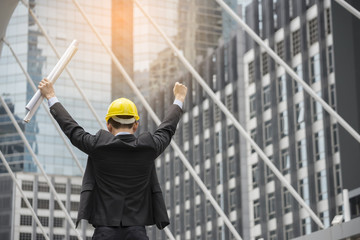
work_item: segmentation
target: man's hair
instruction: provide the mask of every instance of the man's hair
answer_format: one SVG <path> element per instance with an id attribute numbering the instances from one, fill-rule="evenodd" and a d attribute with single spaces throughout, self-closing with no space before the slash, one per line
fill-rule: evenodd
<path id="1" fill-rule="evenodd" d="M 136 122 L 136 120 L 134 123 L 128 124 L 122 124 L 118 122 L 117 122 L 111 118 L 109 118 L 108 123 L 112 125 L 115 129 L 124 128 L 131 129 Z M 135 117 L 131 116 L 123 116 L 117 115 L 118 118 L 128 119 L 133 118 Z"/>

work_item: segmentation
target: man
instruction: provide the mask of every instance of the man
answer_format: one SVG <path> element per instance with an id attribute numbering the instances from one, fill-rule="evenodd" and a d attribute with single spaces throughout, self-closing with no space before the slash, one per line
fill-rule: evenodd
<path id="1" fill-rule="evenodd" d="M 52 84 L 44 78 L 39 84 L 39 88 L 42 94 L 48 101 L 51 113 L 65 134 L 75 146 L 88 155 L 88 162 L 84 176 L 78 216 L 78 221 L 85 218 L 96 228 L 92 239 L 123 239 L 127 240 L 140 239 L 148 239 L 144 225 L 152 225 L 156 223 L 159 228 L 165 227 L 168 223 L 168 218 L 158 182 L 154 166 L 154 161 L 165 149 L 169 144 L 182 114 L 182 106 L 187 93 L 187 87 L 177 82 L 173 90 L 175 98 L 174 104 L 169 109 L 164 120 L 154 133 L 143 133 L 136 138 L 134 134 L 138 127 L 139 118 L 135 104 L 129 100 L 124 98 L 118 99 L 110 104 L 106 118 L 108 131 L 100 130 L 94 135 L 85 132 L 83 128 L 77 124 L 57 99 Z"/>

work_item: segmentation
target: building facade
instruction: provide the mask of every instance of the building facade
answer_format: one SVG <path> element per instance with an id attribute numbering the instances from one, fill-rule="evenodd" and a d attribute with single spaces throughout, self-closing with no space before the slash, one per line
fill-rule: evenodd
<path id="1" fill-rule="evenodd" d="M 77 239 L 75 232 L 67 221 L 64 214 L 54 196 L 49 189 L 44 177 L 40 174 L 33 173 L 17 172 L 16 176 L 27 198 L 32 206 L 50 239 L 58 240 L 69 239 L 73 240 Z M 1 221 L 0 233 L 1 239 L 17 239 L 22 240 L 41 239 L 45 239 L 40 229 L 37 225 L 31 213 L 21 196 L 20 192 L 8 174 L 2 174 L 0 183 L 1 191 L 0 197 L 1 205 L 1 213 L 0 217 Z M 80 199 L 81 185 L 82 177 L 72 177 L 60 175 L 48 175 L 57 192 L 61 200 L 68 211 L 75 224 Z M 91 239 L 94 229 L 83 220 L 77 230 L 78 230 L 84 239 Z"/>
<path id="2" fill-rule="evenodd" d="M 246 127 L 248 132 L 316 214 L 320 217 L 325 227 L 329 227 L 334 216 L 342 213 L 342 191 L 338 124 L 325 112 L 320 104 L 316 102 L 304 91 L 302 87 L 287 75 L 283 67 L 277 64 L 248 36 L 244 58 L 244 69 L 246 112 Z M 256 0 L 246 7 L 246 21 L 277 54 L 320 96 L 335 109 L 337 109 L 333 53 L 333 39 L 331 5 L 330 1 L 268 1 Z M 319 230 L 318 226 L 312 221 L 308 213 L 293 199 L 288 190 L 281 185 L 274 175 L 248 144 L 247 148 L 249 181 L 250 239 L 290 239 Z"/>
<path id="3" fill-rule="evenodd" d="M 111 99 L 111 60 L 73 3 L 65 0 L 54 1 L 42 0 L 29 1 L 30 7 L 35 13 L 60 54 L 64 52 L 73 39 L 77 39 L 79 43 L 79 49 L 68 67 L 83 91 L 93 105 L 99 116 L 105 116 L 107 107 Z M 47 76 L 57 62 L 57 58 L 44 36 L 24 5 L 19 3 L 8 25 L 6 37 L 36 85 L 42 78 Z M 81 175 L 79 170 L 44 110 L 40 107 L 37 113 L 29 123 L 24 125 L 24 132 L 34 150 L 47 173 L 53 173 L 71 175 Z M 13 103 L 14 114 L 21 118 L 26 115 L 25 106 L 33 94 L 33 92 L 25 77 L 8 48 L 3 46 L 0 62 L 0 94 Z M 88 131 L 94 133 L 101 128 L 76 89 L 65 70 L 56 83 L 55 87 L 58 98 L 75 118 Z M 79 1 L 107 43 L 111 45 L 111 0 L 107 1 Z M 29 153 L 25 150 L 23 171 L 37 171 L 31 164 L 32 159 Z M 86 155 L 75 149 L 78 158 L 84 166 L 86 162 Z M 9 143 L 1 142 L 1 145 Z M 4 118 L 4 122 L 9 120 Z"/>
<path id="4" fill-rule="evenodd" d="M 276 64 L 250 37 L 238 32 L 237 36 L 219 47 L 195 67 L 213 90 L 240 121 L 256 142 L 320 218 L 327 229 L 335 215 L 342 214 L 342 183 L 338 124 L 304 91 L 302 87 L 287 75 L 282 67 Z M 244 239 L 290 239 L 320 230 L 308 214 L 293 198 L 271 171 L 257 155 L 250 145 L 241 139 L 238 132 L 209 99 L 190 74 L 184 74 L 179 80 L 188 85 L 189 94 L 185 105 L 186 112 L 179 126 L 175 139 L 219 203 Z M 250 1 L 244 11 L 246 21 L 265 41 L 282 58 L 311 86 L 313 90 L 333 107 L 337 110 L 332 20 L 332 6 L 330 1 L 260 1 Z M 172 223 L 171 230 L 180 239 L 231 239 L 231 234 L 214 211 L 172 150 L 168 151 L 157 163 Z M 163 110 L 171 100 L 171 91 L 169 86 L 151 101 L 159 116 L 163 116 Z"/>

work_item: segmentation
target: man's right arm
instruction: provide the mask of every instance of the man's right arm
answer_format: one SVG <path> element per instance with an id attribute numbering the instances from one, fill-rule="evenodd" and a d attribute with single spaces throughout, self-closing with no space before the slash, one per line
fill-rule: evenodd
<path id="1" fill-rule="evenodd" d="M 170 143 L 172 137 L 175 133 L 177 125 L 180 119 L 183 112 L 182 110 L 182 106 L 184 102 L 187 92 L 186 86 L 177 82 L 175 85 L 173 90 L 175 98 L 174 104 L 168 110 L 163 121 L 153 134 L 153 138 L 156 144 L 157 156 L 161 154 Z"/>
<path id="2" fill-rule="evenodd" d="M 96 136 L 86 132 L 71 116 L 62 105 L 55 96 L 55 92 L 51 83 L 48 80 L 44 79 L 39 83 L 39 88 L 43 96 L 48 99 L 48 103 L 50 108 L 50 112 L 54 118 L 58 123 L 60 127 L 67 137 L 70 139 L 71 143 L 82 151 L 88 154 L 94 149 L 95 144 L 97 140 Z"/>

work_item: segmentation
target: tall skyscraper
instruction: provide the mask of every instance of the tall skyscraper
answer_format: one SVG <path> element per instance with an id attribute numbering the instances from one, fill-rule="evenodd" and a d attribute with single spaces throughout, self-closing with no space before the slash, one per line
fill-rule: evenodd
<path id="1" fill-rule="evenodd" d="M 346 138 L 339 138 L 338 125 L 323 109 L 321 105 L 312 99 L 301 86 L 288 76 L 282 67 L 278 65 L 246 34 L 238 32 L 236 38 L 224 43 L 195 66 L 208 84 L 239 120 L 257 143 L 319 217 L 327 229 L 335 215 L 342 214 L 342 178 L 341 173 L 342 149 L 339 141 L 346 145 Z M 319 228 L 304 209 L 300 207 L 287 190 L 258 156 L 248 143 L 242 140 L 237 131 L 224 117 L 219 110 L 187 72 L 178 79 L 188 85 L 190 94 L 186 100 L 186 112 L 180 124 L 175 138 L 196 170 L 244 239 L 289 239 L 318 231 Z M 325 99 L 333 108 L 338 109 L 337 100 L 345 93 L 336 93 L 336 86 L 341 83 L 335 78 L 334 49 L 332 17 L 332 5 L 330 1 L 269 1 L 255 0 L 249 2 L 244 10 L 246 22 L 308 83 L 317 94 Z M 171 230 L 178 238 L 193 239 L 231 239 L 232 237 L 227 228 L 217 216 L 175 154 L 170 149 L 158 162 L 158 168 L 172 222 Z M 163 109 L 171 99 L 170 88 L 165 88 L 156 98 L 155 105 L 160 117 Z M 355 208 L 358 200 L 353 198 Z M 353 44 L 354 51 L 358 48 Z"/>
<path id="2" fill-rule="evenodd" d="M 124 68 L 131 78 L 133 78 L 134 55 L 133 40 L 134 40 L 133 33 L 134 25 L 133 10 L 134 12 L 133 5 L 134 5 L 132 1 L 124 0 L 112 0 L 111 12 L 112 10 L 111 25 L 112 49 L 114 53 Z M 120 97 L 124 97 L 131 98 L 134 94 L 129 90 L 128 85 L 120 72 L 117 68 L 113 62 L 112 64 L 112 79 L 111 92 L 112 100 L 116 99 Z"/>
<path id="3" fill-rule="evenodd" d="M 111 60 L 89 27 L 72 2 L 63 0 L 56 1 L 44 0 L 35 0 L 29 2 L 31 9 L 35 12 L 60 54 L 64 52 L 73 39 L 77 39 L 80 43 L 78 51 L 68 66 L 74 77 L 93 105 L 100 117 L 104 117 L 111 98 Z M 58 61 L 49 44 L 24 5 L 20 2 L 8 24 L 6 36 L 36 85 L 42 78 L 47 76 Z M 44 110 L 40 108 L 30 123 L 24 125 L 24 132 L 45 170 L 49 173 L 72 175 L 80 175 L 80 172 Z M 21 118 L 25 115 L 25 105 L 34 93 L 17 63 L 6 46 L 3 46 L 2 54 L 0 58 L 0 93 L 14 105 L 14 114 Z M 64 71 L 54 86 L 59 99 L 74 117 L 87 131 L 95 133 L 100 127 L 92 114 L 71 81 L 68 74 Z M 108 44 L 111 45 L 111 0 L 107 1 L 79 1 Z M 29 153 L 25 149 L 25 154 L 22 158 L 24 171 L 36 171 Z M 86 158 L 85 154 L 75 150 L 84 167 Z"/>
<path id="4" fill-rule="evenodd" d="M 65 146 L 48 116 L 41 107 L 31 121 L 26 125 L 22 120 L 26 113 L 25 106 L 34 93 L 17 63 L 6 45 L 3 45 L 0 60 L 0 93 L 7 103 L 21 127 L 43 167 L 48 174 L 57 174 L 50 177 L 72 218 L 75 219 L 78 208 L 81 179 L 81 173 Z M 60 54 L 64 52 L 73 39 L 78 39 L 80 48 L 68 66 L 76 80 L 94 107 L 100 118 L 104 119 L 111 96 L 112 89 L 111 60 L 75 6 L 71 1 L 32 0 L 28 3 L 37 16 Z M 18 171 L 17 176 L 26 195 L 30 199 L 41 222 L 51 239 L 76 239 L 74 232 L 64 218 L 64 214 L 60 209 L 42 176 L 37 173 L 37 168 L 32 158 L 10 120 L 2 105 L 0 111 L 0 148 L 14 171 Z M 58 60 L 44 36 L 24 5 L 19 3 L 12 16 L 7 28 L 6 37 L 36 85 L 42 78 L 47 76 Z M 0 213 L 0 239 L 43 239 L 41 233 L 37 229 L 36 224 L 29 211 L 21 199 L 19 192 L 1 164 L 0 170 L 4 173 L 1 177 L 0 186 L 1 190 L 0 199 L 1 204 Z M 59 100 L 79 123 L 89 132 L 95 133 L 100 127 L 65 70 L 55 84 L 56 93 Z M 107 43 L 111 46 L 111 0 L 106 1 L 79 1 L 90 18 Z M 82 224 L 80 230 L 84 238 L 92 235 L 93 227 Z M 84 168 L 87 155 L 74 148 L 76 153 Z"/>
<path id="5" fill-rule="evenodd" d="M 326 113 L 320 104 L 312 99 L 301 86 L 288 76 L 282 67 L 275 63 L 251 38 L 247 37 L 246 52 L 244 56 L 244 68 L 246 112 L 246 127 L 248 132 L 316 214 L 317 214 L 327 229 L 335 215 L 342 213 L 342 188 L 340 166 L 341 160 L 338 131 L 339 127 L 335 120 Z M 320 1 L 286 1 L 282 0 L 272 1 L 254 0 L 246 9 L 246 21 L 284 61 L 290 65 L 294 70 L 312 89 L 335 109 L 337 109 L 336 92 L 335 84 L 339 81 L 334 74 L 332 17 L 330 0 Z M 319 230 L 319 228 L 304 209 L 303 210 L 249 145 L 247 150 L 248 156 L 249 182 L 250 235 L 251 239 L 289 239 Z"/>

